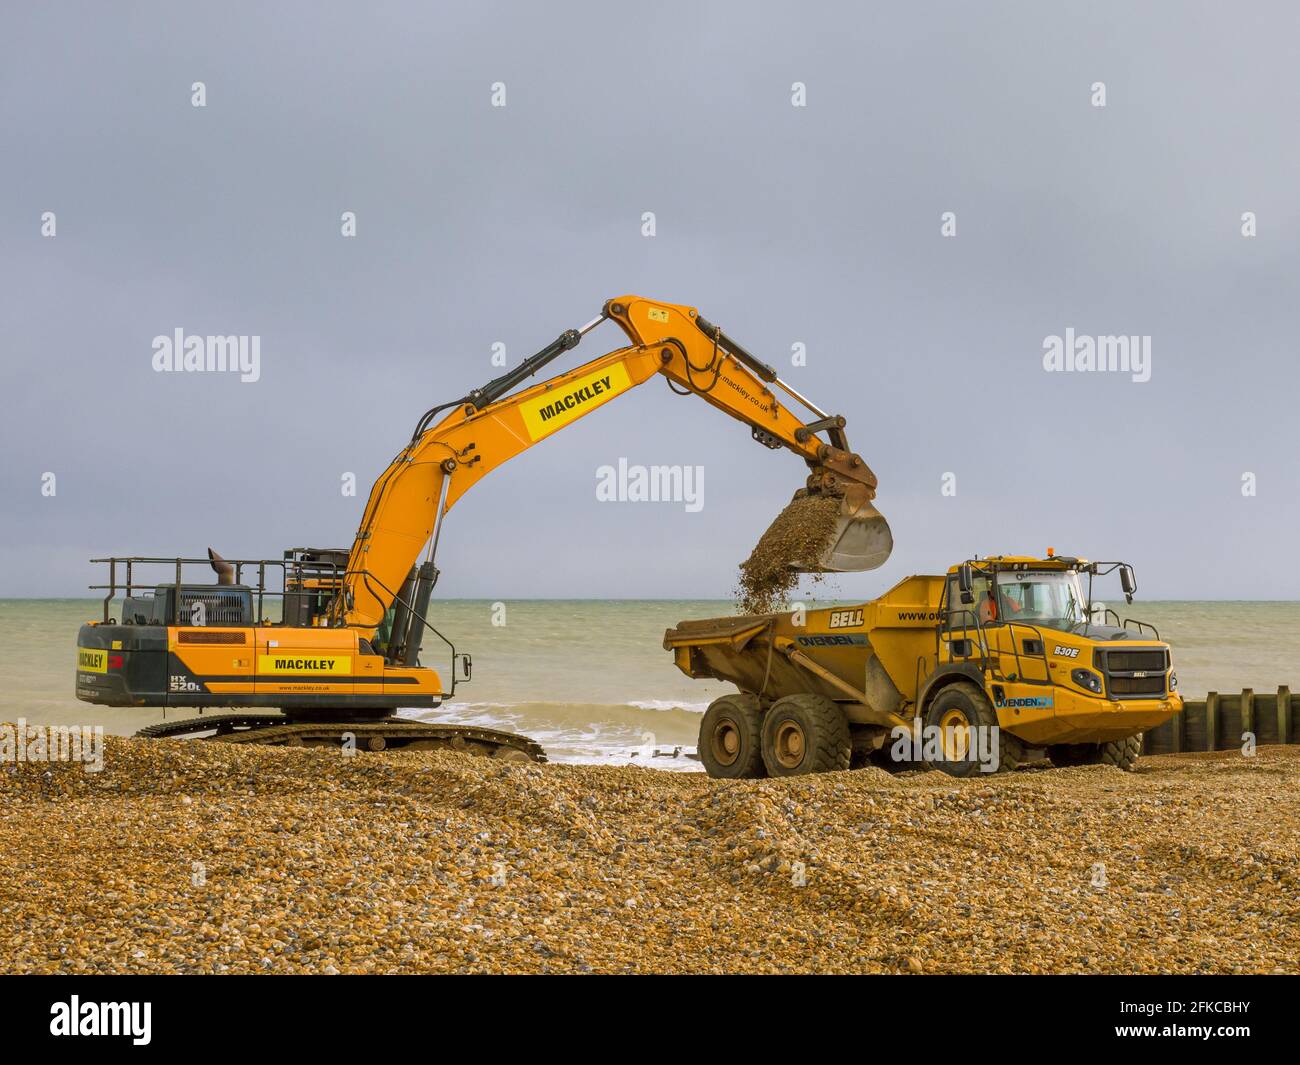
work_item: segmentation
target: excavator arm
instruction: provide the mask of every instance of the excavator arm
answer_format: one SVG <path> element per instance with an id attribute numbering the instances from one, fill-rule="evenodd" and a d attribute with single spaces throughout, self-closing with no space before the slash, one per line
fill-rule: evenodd
<path id="1" fill-rule="evenodd" d="M 818 569 L 867 570 L 883 564 L 893 546 L 887 524 L 871 504 L 877 482 L 872 470 L 847 446 L 843 418 L 825 414 L 780 380 L 776 373 L 689 307 L 625 295 L 607 302 L 600 317 L 578 330 L 571 330 L 511 371 L 456 402 L 432 409 L 421 419 L 411 440 L 375 483 L 349 557 L 342 595 L 335 601 L 334 618 L 372 638 L 390 606 L 396 606 L 395 634 L 410 624 L 410 614 L 423 618 L 436 573 L 432 561 L 444 516 L 475 483 L 519 453 L 660 374 L 681 394 L 692 394 L 750 426 L 754 438 L 770 448 L 785 447 L 804 458 L 811 471 L 805 492 L 831 494 L 841 499 L 840 525 Z M 607 318 L 619 324 L 631 343 L 569 371 L 516 392 L 517 387 Z M 813 418 L 805 422 L 777 398 L 776 388 L 808 410 Z M 423 565 L 416 564 L 427 543 L 430 557 Z M 816 436 L 825 431 L 830 443 Z"/>

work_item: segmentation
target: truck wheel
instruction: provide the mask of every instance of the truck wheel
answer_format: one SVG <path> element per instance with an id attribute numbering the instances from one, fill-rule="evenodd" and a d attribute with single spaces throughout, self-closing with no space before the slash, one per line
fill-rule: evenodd
<path id="1" fill-rule="evenodd" d="M 1060 767 L 1102 764 L 1110 765 L 1125 771 L 1132 770 L 1141 755 L 1142 734 L 1101 744 L 1052 745 L 1048 749 L 1048 755 L 1054 765 Z"/>
<path id="2" fill-rule="evenodd" d="M 982 771 L 978 747 L 969 732 L 970 728 L 990 729 L 999 724 L 996 715 L 985 693 L 973 683 L 957 682 L 944 688 L 931 703 L 926 714 L 926 726 L 940 730 L 941 752 L 939 759 L 930 759 L 931 766 L 953 776 L 964 777 L 980 775 Z M 1024 747 L 1020 740 L 998 727 L 995 754 L 997 768 L 992 772 L 1009 772 L 1018 766 L 1024 755 Z"/>
<path id="3" fill-rule="evenodd" d="M 713 778 L 734 779 L 762 777 L 765 773 L 761 751 L 762 711 L 756 696 L 741 693 L 721 697 L 710 704 L 702 719 L 698 744 L 698 753 L 708 775 Z"/>
<path id="4" fill-rule="evenodd" d="M 1124 771 L 1131 771 L 1136 764 L 1141 754 L 1142 740 L 1142 733 L 1128 738 L 1101 744 L 1099 763 L 1111 765 Z"/>
<path id="5" fill-rule="evenodd" d="M 848 721 L 843 711 L 832 701 L 820 695 L 801 693 L 783 697 L 771 705 L 763 719 L 762 732 L 762 758 L 769 776 L 780 777 L 849 769 L 852 747 Z"/>

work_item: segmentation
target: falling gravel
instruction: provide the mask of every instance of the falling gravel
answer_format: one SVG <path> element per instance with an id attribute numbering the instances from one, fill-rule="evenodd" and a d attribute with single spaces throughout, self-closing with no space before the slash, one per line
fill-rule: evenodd
<path id="1" fill-rule="evenodd" d="M 818 566 L 836 531 L 841 502 L 838 497 L 821 494 L 816 495 L 798 494 L 781 512 L 760 539 L 747 560 L 741 564 L 736 596 L 740 612 L 747 614 L 769 613 L 780 608 L 805 572 Z M 815 574 L 813 580 L 820 579 L 821 574 Z"/>
<path id="2" fill-rule="evenodd" d="M 1300 969 L 1300 748 L 1147 758 L 1134 774 L 1096 765 L 958 781 L 933 771 L 891 775 L 875 768 L 786 779 L 724 781 L 635 767 L 514 764 L 444 752 L 341 755 L 337 750 L 108 737 L 103 771 L 89 774 L 76 764 L 0 763 L 0 971 L 8 973 L 953 973 L 1293 973 Z"/>

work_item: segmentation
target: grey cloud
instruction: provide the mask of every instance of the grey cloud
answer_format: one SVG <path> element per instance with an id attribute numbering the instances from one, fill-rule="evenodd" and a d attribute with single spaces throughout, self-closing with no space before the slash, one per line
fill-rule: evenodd
<path id="1" fill-rule="evenodd" d="M 0 595 L 75 595 L 94 576 L 84 559 L 110 551 L 268 555 L 301 543 L 350 543 L 367 487 L 427 407 L 492 377 L 491 343 L 504 341 L 513 364 L 624 291 L 695 304 L 762 356 L 779 363 L 802 340 L 810 359 L 788 379 L 849 419 L 850 439 L 876 470 L 898 548 L 884 571 L 841 579 L 840 592 L 854 598 L 976 552 L 1058 550 L 1134 560 L 1150 597 L 1297 597 L 1300 580 L 1285 563 L 1300 488 L 1295 453 L 1297 13 L 1289 6 L 959 4 L 453 5 L 84 5 L 7 11 L 0 39 L 0 287 L 2 299 Z M 745 429 L 654 382 L 505 466 L 458 505 L 441 546 L 442 595 L 708 596 L 730 593 L 735 564 L 804 476 L 795 458 L 754 447 Z M 151 338 L 174 330 L 262 336 L 261 382 L 151 372 Z M 1065 331 L 1151 335 L 1153 380 L 1043 373 L 1042 338 Z M 597 503 L 594 471 L 622 455 L 637 463 L 705 464 L 706 508 Z M 621 340 L 606 326 L 577 350 L 587 358 Z M 358 212 L 359 237 L 338 236 L 341 211 Z M 507 83 L 509 107 L 488 107 L 491 82 Z M 1260 236 L 1242 239 L 1239 215 L 1256 211 Z M 359 498 L 339 496 L 341 472 L 357 473 Z M 39 236 L 44 210 L 58 212 L 58 238 Z M 1106 81 L 1108 107 L 1089 106 L 1089 85 Z M 790 107 L 791 82 L 808 84 L 808 107 Z M 208 107 L 188 105 L 193 81 L 207 83 Z M 41 472 L 58 473 L 58 496 L 40 496 Z M 1259 496 L 1241 497 L 1242 472 L 1258 474 Z M 958 214 L 956 238 L 938 235 L 945 210 Z M 958 473 L 957 497 L 939 495 L 943 472 Z M 638 233 L 645 210 L 659 219 L 653 241 Z"/>

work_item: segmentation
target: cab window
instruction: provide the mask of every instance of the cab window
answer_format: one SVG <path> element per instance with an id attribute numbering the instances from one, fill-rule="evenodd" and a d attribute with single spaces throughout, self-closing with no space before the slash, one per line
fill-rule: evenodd
<path id="1" fill-rule="evenodd" d="M 964 628 L 974 629 L 977 624 L 991 624 L 997 620 L 997 610 L 991 595 L 991 585 L 988 577 L 977 573 L 973 575 L 972 588 L 974 600 L 969 604 L 962 603 L 959 584 L 956 575 L 951 575 L 948 580 L 947 597 L 947 629 L 960 631 Z"/>

